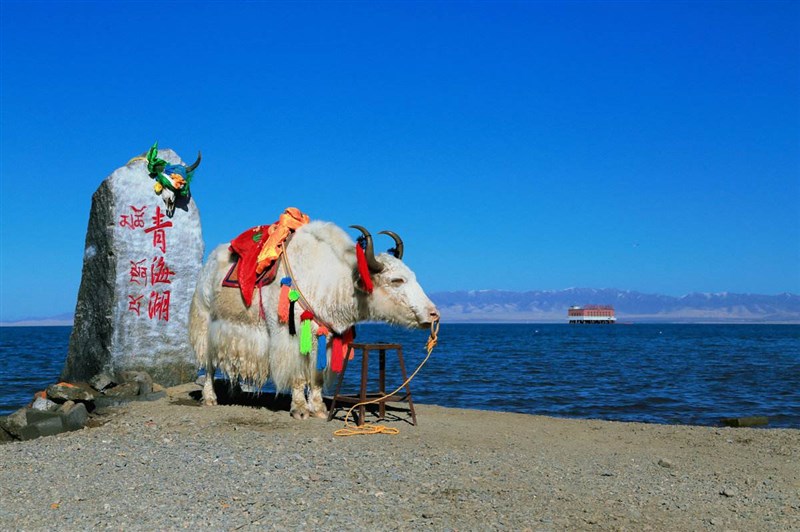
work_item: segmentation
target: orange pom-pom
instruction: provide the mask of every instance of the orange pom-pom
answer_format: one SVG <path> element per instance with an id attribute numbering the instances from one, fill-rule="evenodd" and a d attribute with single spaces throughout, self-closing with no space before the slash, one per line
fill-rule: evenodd
<path id="1" fill-rule="evenodd" d="M 289 318 L 290 302 L 289 297 L 290 285 L 282 284 L 279 296 L 278 309 L 278 318 L 280 323 L 287 323 Z"/>

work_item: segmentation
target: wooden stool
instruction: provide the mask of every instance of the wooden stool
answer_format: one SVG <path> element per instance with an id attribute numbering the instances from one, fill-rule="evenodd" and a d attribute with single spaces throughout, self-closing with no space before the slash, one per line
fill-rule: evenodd
<path id="1" fill-rule="evenodd" d="M 372 400 L 376 400 L 379 410 L 379 419 L 385 419 L 385 402 L 394 402 L 407 401 L 413 425 L 417 424 L 409 383 L 405 385 L 405 394 L 398 393 L 387 395 L 385 390 L 386 372 L 386 351 L 391 350 L 397 351 L 403 382 L 407 381 L 407 375 L 404 363 L 401 344 L 379 343 L 368 344 L 358 343 L 351 343 L 343 362 L 343 367 L 339 377 L 328 415 L 328 422 L 332 419 L 338 403 L 346 403 L 351 405 Z M 360 393 L 356 395 L 340 395 L 341 388 L 350 357 L 356 348 L 362 350 L 361 378 Z M 370 350 L 379 350 L 379 390 L 375 392 L 367 392 L 369 354 Z M 362 426 L 365 420 L 366 406 L 362 405 L 358 407 L 358 416 L 357 425 Z"/>

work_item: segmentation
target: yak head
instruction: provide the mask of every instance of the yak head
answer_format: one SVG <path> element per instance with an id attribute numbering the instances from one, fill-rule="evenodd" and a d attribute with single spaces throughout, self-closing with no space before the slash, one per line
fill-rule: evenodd
<path id="1" fill-rule="evenodd" d="M 373 285 L 373 292 L 366 297 L 367 319 L 381 321 L 409 327 L 426 328 L 439 319 L 439 313 L 436 307 L 426 294 L 418 282 L 415 274 L 402 260 L 404 246 L 402 240 L 396 233 L 389 231 L 380 231 L 395 240 L 395 247 L 376 257 L 374 253 L 372 237 L 368 231 L 360 226 L 350 226 L 363 232 L 358 242 L 362 245 Z M 364 286 L 359 278 L 359 285 Z"/>

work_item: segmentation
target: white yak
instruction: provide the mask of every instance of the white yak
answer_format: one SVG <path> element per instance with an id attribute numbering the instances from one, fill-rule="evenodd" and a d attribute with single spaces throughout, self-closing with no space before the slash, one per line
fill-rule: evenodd
<path id="1" fill-rule="evenodd" d="M 298 336 L 290 335 L 288 325 L 279 322 L 277 312 L 281 284 L 276 282 L 256 290 L 250 308 L 246 307 L 239 290 L 221 285 L 235 258 L 227 244 L 222 244 L 212 252 L 200 275 L 190 310 L 190 339 L 200 366 L 205 368 L 207 376 L 203 391 L 203 404 L 214 405 L 218 402 L 213 387 L 214 369 L 219 368 L 235 381 L 241 379 L 260 387 L 270 378 L 279 392 L 292 389 L 291 415 L 297 419 L 328 416 L 322 396 L 324 376 L 331 380 L 330 364 L 331 342 L 327 343 L 327 368 L 324 373 L 317 370 L 316 335 L 310 355 L 300 355 Z M 353 226 L 362 232 L 366 248 L 365 254 L 374 286 L 372 294 L 366 292 L 358 272 L 354 241 L 340 228 L 332 223 L 313 221 L 297 229 L 285 248 L 286 258 L 281 258 L 277 278 L 288 276 L 287 261 L 294 277 L 294 287 L 300 290 L 320 322 L 328 324 L 332 333 L 342 334 L 357 322 L 380 321 L 412 328 L 425 328 L 440 317 L 436 307 L 418 284 L 414 272 L 402 262 L 403 242 L 394 232 L 382 232 L 394 238 L 396 247 L 375 257 L 370 233 L 358 226 Z M 299 332 L 300 310 L 295 313 L 295 321 Z M 259 306 L 264 308 L 264 317 L 260 316 Z M 311 326 L 316 334 L 317 323 Z"/>

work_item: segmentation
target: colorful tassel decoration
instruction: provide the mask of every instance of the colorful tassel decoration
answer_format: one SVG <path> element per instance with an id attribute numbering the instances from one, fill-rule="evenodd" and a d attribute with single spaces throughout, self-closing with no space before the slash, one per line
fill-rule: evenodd
<path id="1" fill-rule="evenodd" d="M 356 243 L 357 267 L 364 286 L 365 291 L 370 294 L 373 292 L 373 286 L 364 250 L 359 243 Z"/>
<path id="2" fill-rule="evenodd" d="M 289 331 L 292 336 L 296 335 L 295 312 L 295 305 L 299 297 L 299 293 L 295 290 L 290 290 L 288 295 L 289 303 L 288 323 L 289 327 Z"/>
<path id="3" fill-rule="evenodd" d="M 289 298 L 289 294 L 292 282 L 290 277 L 285 277 L 280 280 L 281 287 L 279 296 L 278 311 L 278 318 L 280 323 L 287 323 L 289 318 L 289 309 L 290 303 Z"/>
<path id="4" fill-rule="evenodd" d="M 311 323 L 314 316 L 312 312 L 306 310 L 301 315 L 300 345 L 300 353 L 303 355 L 309 355 L 313 346 L 313 338 L 311 328 Z"/>
<path id="5" fill-rule="evenodd" d="M 327 327 L 320 325 L 317 329 L 316 333 L 318 337 L 317 367 L 317 371 L 322 371 L 326 368 L 327 364 L 326 343 L 326 338 L 329 333 Z"/>
<path id="6" fill-rule="evenodd" d="M 331 366 L 331 370 L 336 373 L 340 373 L 342 371 L 344 358 L 342 336 L 338 335 L 334 335 L 333 338 L 332 343 Z"/>
<path id="7" fill-rule="evenodd" d="M 343 338 L 343 349 L 344 353 L 349 353 L 349 357 L 348 360 L 354 360 L 354 351 L 349 351 L 350 344 L 354 341 L 356 334 L 355 330 L 355 326 L 353 326 L 344 333 Z"/>

